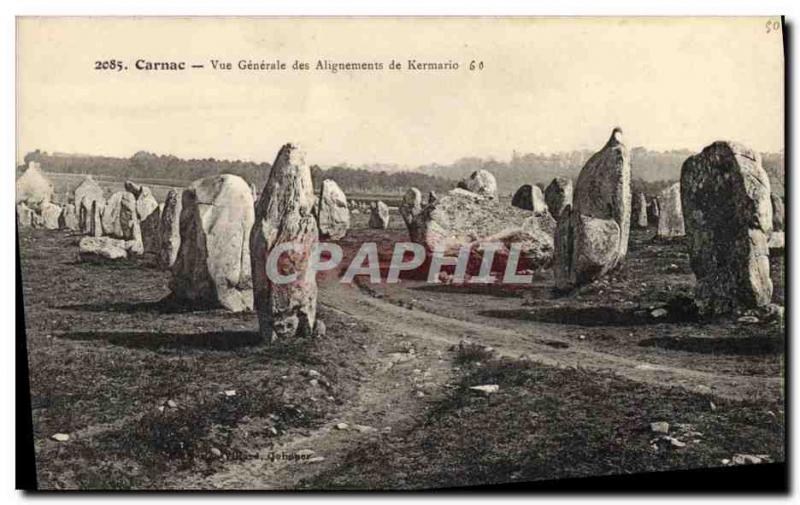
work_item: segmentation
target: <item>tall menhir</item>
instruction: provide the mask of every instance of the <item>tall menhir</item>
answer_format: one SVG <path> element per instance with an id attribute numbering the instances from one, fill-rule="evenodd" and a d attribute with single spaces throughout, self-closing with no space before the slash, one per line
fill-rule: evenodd
<path id="1" fill-rule="evenodd" d="M 258 317 L 261 336 L 271 342 L 285 341 L 310 336 L 315 329 L 316 319 L 317 285 L 311 263 L 311 255 L 318 242 L 318 227 L 313 213 L 315 198 L 310 171 L 300 150 L 291 144 L 286 144 L 280 150 L 271 169 L 269 177 L 256 205 L 256 219 L 250 237 L 253 282 L 254 304 Z M 278 246 L 285 249 L 280 255 L 274 254 L 272 265 L 269 261 L 271 252 Z M 275 282 L 279 277 L 290 281 Z"/>

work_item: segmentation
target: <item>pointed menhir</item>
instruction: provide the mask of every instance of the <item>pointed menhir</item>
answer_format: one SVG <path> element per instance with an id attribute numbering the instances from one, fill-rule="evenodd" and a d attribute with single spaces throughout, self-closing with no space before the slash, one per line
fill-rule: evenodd
<path id="1" fill-rule="evenodd" d="M 310 171 L 305 162 L 303 153 L 292 144 L 286 144 L 280 150 L 272 166 L 269 177 L 256 205 L 256 219 L 250 237 L 250 255 L 252 263 L 254 305 L 258 315 L 260 334 L 270 342 L 284 341 L 311 336 L 316 329 L 317 284 L 312 266 L 312 254 L 318 243 L 318 228 L 314 213 L 315 198 Z"/>
<path id="2" fill-rule="evenodd" d="M 630 173 L 630 158 L 628 149 L 622 142 L 622 130 L 614 128 L 606 145 L 589 159 L 581 171 L 575 186 L 573 204 L 564 208 L 560 216 L 555 236 L 556 264 L 554 270 L 557 289 L 568 289 L 591 282 L 617 267 L 627 255 L 631 208 Z"/>

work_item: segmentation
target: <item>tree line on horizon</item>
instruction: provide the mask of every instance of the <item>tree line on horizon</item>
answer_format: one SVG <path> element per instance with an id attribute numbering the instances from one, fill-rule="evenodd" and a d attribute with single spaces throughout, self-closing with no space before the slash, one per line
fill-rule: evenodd
<path id="1" fill-rule="evenodd" d="M 536 184 L 543 188 L 555 177 L 566 177 L 575 180 L 593 151 L 589 150 L 577 150 L 567 152 L 544 154 L 531 153 L 520 155 L 515 153 L 510 161 L 502 162 L 490 158 L 466 157 L 447 165 L 434 164 L 422 166 L 413 171 L 399 171 L 371 170 L 369 166 L 360 167 L 336 166 L 325 168 L 314 165 L 310 168 L 316 191 L 324 179 L 334 179 L 346 193 L 401 193 L 410 187 L 416 187 L 424 193 L 433 190 L 441 193 L 453 188 L 456 181 L 467 177 L 476 170 L 485 169 L 495 175 L 500 193 L 508 195 L 524 184 Z M 140 151 L 129 158 L 52 153 L 37 150 L 27 154 L 24 159 L 26 166 L 29 161 L 38 161 L 46 172 L 98 175 L 120 179 L 158 179 L 168 181 L 175 185 L 188 183 L 199 178 L 222 173 L 236 174 L 260 189 L 264 185 L 271 169 L 271 164 L 237 160 L 197 159 L 182 159 L 172 155 L 161 155 Z M 679 179 L 682 163 L 694 152 L 687 150 L 651 151 L 642 147 L 636 147 L 631 150 L 632 179 L 634 192 L 643 191 L 649 195 L 655 195 L 666 186 Z M 762 163 L 769 176 L 774 193 L 784 195 L 784 157 L 782 153 L 762 153 Z"/>

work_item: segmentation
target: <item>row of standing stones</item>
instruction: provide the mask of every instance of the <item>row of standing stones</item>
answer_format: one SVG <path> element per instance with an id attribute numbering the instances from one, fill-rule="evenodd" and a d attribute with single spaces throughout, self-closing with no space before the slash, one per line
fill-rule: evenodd
<path id="1" fill-rule="evenodd" d="M 591 282 L 620 266 L 626 257 L 633 207 L 636 211 L 634 226 L 646 227 L 656 219 L 659 237 L 687 236 L 692 268 L 697 278 L 696 303 L 703 314 L 722 314 L 769 304 L 772 290 L 768 262 L 773 221 L 783 226 L 783 204 L 770 195 L 769 181 L 756 152 L 733 142 L 716 142 L 683 163 L 681 180 L 648 203 L 642 193 L 634 206 L 631 201 L 629 152 L 617 127 L 604 147 L 587 161 L 574 185 L 568 178 L 555 178 L 543 193 L 535 184 L 520 187 L 509 206 L 498 201 L 496 180 L 490 172 L 480 169 L 442 197 L 429 192 L 426 202 L 417 188 L 407 190 L 398 209 L 412 241 L 456 257 L 465 245 L 470 249 L 469 272 L 476 272 L 490 243 L 496 261 L 507 261 L 517 248 L 519 268 L 530 271 L 552 266 L 557 289 L 567 290 Z M 20 225 L 77 230 L 86 235 L 79 241 L 79 255 L 83 260 L 118 259 L 133 255 L 152 255 L 161 267 L 170 269 L 172 298 L 198 306 L 221 307 L 232 311 L 257 310 L 262 335 L 272 342 L 324 332 L 324 326 L 316 317 L 317 287 L 310 255 L 319 239 L 339 240 L 348 232 L 351 212 L 370 211 L 369 227 L 387 229 L 390 209 L 384 202 L 351 202 L 333 180 L 324 180 L 318 199 L 315 195 L 309 169 L 300 150 L 288 143 L 280 149 L 266 184 L 257 200 L 255 188 L 239 177 L 228 174 L 200 178 L 181 191 L 173 189 L 160 205 L 147 187 L 128 181 L 123 190 L 105 199 L 102 188 L 89 176 L 75 189 L 73 202 L 57 209 L 51 207 L 52 186 L 34 162 L 17 181 L 18 218 Z M 277 268 L 282 274 L 298 274 L 295 282 L 275 284 L 265 274 L 270 251 L 284 243 L 301 244 L 279 257 Z"/>
<path id="2" fill-rule="evenodd" d="M 683 237 L 688 249 L 691 267 L 696 277 L 695 304 L 700 315 L 712 316 L 768 307 L 772 296 L 769 260 L 770 250 L 783 253 L 784 206 L 782 198 L 771 193 L 769 180 L 758 153 L 738 143 L 717 141 L 682 164 L 680 182 L 670 185 L 649 202 L 643 192 L 632 202 L 630 156 L 619 128 L 615 128 L 606 145 L 586 162 L 574 186 L 568 178 L 555 178 L 544 190 L 534 185 L 522 185 L 512 197 L 511 207 L 498 202 L 496 181 L 489 172 L 480 169 L 446 195 L 423 206 L 420 191 L 412 187 L 405 195 L 400 210 L 412 240 L 424 244 L 429 251 L 439 248 L 452 255 L 458 254 L 459 248 L 467 244 L 477 258 L 471 264 L 475 269 L 490 242 L 503 245 L 494 257 L 509 258 L 512 243 L 521 250 L 520 259 L 524 269 L 552 266 L 556 289 L 566 291 L 587 284 L 618 268 L 626 258 L 631 225 L 642 228 L 656 224 L 655 240 L 668 240 Z"/>

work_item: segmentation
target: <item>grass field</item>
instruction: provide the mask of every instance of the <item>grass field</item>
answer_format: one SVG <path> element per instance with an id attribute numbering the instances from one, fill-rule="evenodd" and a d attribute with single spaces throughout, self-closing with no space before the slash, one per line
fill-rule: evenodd
<path id="1" fill-rule="evenodd" d="M 653 243 L 650 231 L 634 231 L 627 267 L 616 275 L 567 296 L 555 294 L 547 271 L 522 290 L 505 291 L 489 286 L 426 285 L 410 279 L 391 286 L 340 285 L 335 277 L 320 279 L 320 315 L 328 327 L 326 337 L 285 347 L 270 347 L 260 340 L 256 316 L 164 304 L 170 274 L 135 259 L 109 265 L 77 262 L 77 236 L 63 231 L 20 230 L 20 242 L 37 468 L 41 489 L 330 489 L 411 489 L 717 466 L 742 454 L 758 456 L 763 462 L 783 462 L 785 436 L 783 388 L 784 329 L 779 320 L 746 325 L 733 319 L 699 323 L 680 311 L 680 297 L 691 296 L 692 276 L 681 243 Z M 401 218 L 393 211 L 390 230 L 369 230 L 364 214 L 353 215 L 353 228 L 341 242 L 348 258 L 363 241 L 377 240 L 384 261 L 391 244 L 406 237 Z M 774 259 L 775 302 L 783 303 L 783 260 Z M 468 388 L 484 384 L 497 384 L 500 390 L 488 396 Z M 669 422 L 669 439 L 651 430 L 651 422 Z M 649 316 L 652 307 L 666 307 L 670 314 L 662 321 Z M 470 353 L 457 345 L 464 338 L 476 342 Z M 56 432 L 70 435 L 66 443 L 51 439 Z M 301 459 L 282 461 L 275 455 L 288 454 Z"/>

